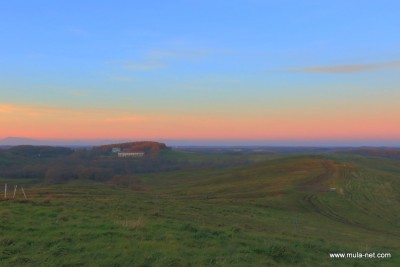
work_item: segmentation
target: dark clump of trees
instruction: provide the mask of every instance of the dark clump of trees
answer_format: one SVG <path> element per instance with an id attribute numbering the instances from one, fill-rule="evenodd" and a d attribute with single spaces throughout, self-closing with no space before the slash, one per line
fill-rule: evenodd
<path id="1" fill-rule="evenodd" d="M 114 176 L 111 170 L 106 168 L 96 167 L 74 166 L 70 167 L 60 164 L 55 165 L 57 166 L 52 166 L 47 169 L 45 176 L 45 181 L 48 183 L 62 183 L 67 182 L 71 180 L 77 179 L 84 180 L 105 181 L 109 180 Z"/>
<path id="2" fill-rule="evenodd" d="M 47 171 L 47 167 L 46 166 L 38 165 L 28 165 L 26 166 L 8 166 L 4 167 L 4 166 L 0 167 L 0 177 L 15 178 L 15 179 L 30 178 L 43 178 L 45 175 Z"/>
<path id="3" fill-rule="evenodd" d="M 19 146 L 12 147 L 6 151 L 10 154 L 12 154 L 17 156 L 36 157 L 51 157 L 66 156 L 71 154 L 74 152 L 72 149 L 63 147 L 41 146 L 23 145 Z"/>

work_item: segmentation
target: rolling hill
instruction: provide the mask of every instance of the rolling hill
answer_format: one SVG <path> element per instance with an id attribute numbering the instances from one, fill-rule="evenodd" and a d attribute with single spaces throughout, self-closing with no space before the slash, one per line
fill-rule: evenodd
<path id="1" fill-rule="evenodd" d="M 400 161 L 391 159 L 347 154 L 315 154 L 260 156 L 243 155 L 248 158 L 247 164 L 218 166 L 200 164 L 209 160 L 226 159 L 237 155 L 211 155 L 174 151 L 168 151 L 164 156 L 169 159 L 197 162 L 188 168 L 144 173 L 118 177 L 122 179 L 129 179 L 130 183 L 102 183 L 85 179 L 54 185 L 42 185 L 39 180 L 16 180 L 4 178 L 2 182 L 26 187 L 28 200 L 24 200 L 19 191 L 15 200 L 0 202 L 0 261 L 13 266 L 39 265 L 102 266 L 398 266 L 400 249 Z M 380 259 L 330 259 L 330 253 L 352 253 L 356 252 L 390 253 L 393 257 Z"/>

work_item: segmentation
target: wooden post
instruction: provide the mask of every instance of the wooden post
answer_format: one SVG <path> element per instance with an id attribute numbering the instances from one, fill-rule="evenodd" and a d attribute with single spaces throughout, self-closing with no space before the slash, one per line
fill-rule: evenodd
<path id="1" fill-rule="evenodd" d="M 22 186 L 21 188 L 24 195 L 25 199 L 27 199 L 27 197 L 23 188 Z"/>
<path id="2" fill-rule="evenodd" d="M 14 199 L 16 195 L 17 185 L 14 186 L 14 190 L 13 199 Z"/>
<path id="3" fill-rule="evenodd" d="M 7 184 L 5 184 L 5 188 L 4 191 L 5 189 L 4 194 L 4 199 L 7 199 Z"/>

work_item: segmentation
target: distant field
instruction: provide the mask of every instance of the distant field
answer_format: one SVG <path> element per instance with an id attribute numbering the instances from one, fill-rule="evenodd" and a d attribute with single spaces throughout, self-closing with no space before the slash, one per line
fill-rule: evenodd
<path id="1" fill-rule="evenodd" d="M 19 190 L 16 200 L 0 201 L 0 266 L 400 266 L 400 160 L 344 154 L 266 154 L 230 155 L 249 159 L 246 164 L 235 166 L 192 165 L 185 169 L 138 174 L 128 183 L 119 186 L 112 182 L 100 182 L 85 180 L 75 180 L 56 185 L 44 184 L 44 179 L 0 179 L 0 183 L 17 184 L 26 188 L 28 200 L 24 200 Z M 223 161 L 230 156 L 225 155 L 170 151 L 164 157 L 176 160 L 184 159 L 194 162 Z M 385 259 L 331 259 L 328 254 L 337 252 L 353 253 L 360 252 L 391 253 L 392 257 Z"/>

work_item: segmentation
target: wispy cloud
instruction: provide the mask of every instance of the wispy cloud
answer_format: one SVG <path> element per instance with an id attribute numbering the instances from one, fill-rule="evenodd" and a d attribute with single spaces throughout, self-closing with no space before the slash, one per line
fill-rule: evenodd
<path id="1" fill-rule="evenodd" d="M 210 50 L 182 49 L 173 49 L 171 50 L 151 50 L 146 53 L 147 57 L 153 60 L 177 60 L 192 59 L 196 59 L 203 58 L 208 56 L 212 53 Z"/>
<path id="2" fill-rule="evenodd" d="M 0 104 L 0 114 L 4 114 L 11 113 L 17 111 L 21 110 L 20 109 L 19 106 L 8 104 Z"/>
<path id="3" fill-rule="evenodd" d="M 81 119 L 85 118 L 93 121 L 97 121 L 120 122 L 137 122 L 142 121 L 145 119 L 139 116 L 133 115 L 131 111 L 127 111 L 112 109 L 95 109 L 73 108 L 51 107 L 43 106 L 20 105 L 4 103 L 0 103 L 0 117 L 8 118 L 9 120 L 13 120 L 15 118 L 24 118 L 33 116 L 37 117 L 38 115 L 44 119 L 55 118 L 59 120 L 63 120 L 63 118 L 77 118 Z"/>
<path id="4" fill-rule="evenodd" d="M 177 62 L 199 60 L 207 57 L 213 53 L 217 53 L 218 52 L 204 49 L 190 49 L 178 48 L 176 49 L 152 49 L 144 52 L 140 58 L 136 60 L 132 60 L 118 61 L 108 62 L 111 64 L 118 64 L 123 66 L 127 69 L 137 71 L 150 71 L 162 69 L 166 68 L 172 65 Z"/>
<path id="5" fill-rule="evenodd" d="M 35 106 L 27 105 L 19 105 L 4 103 L 0 103 L 0 115 L 15 116 L 56 116 L 61 114 L 66 115 L 81 114 L 85 114 L 86 111 L 82 110 L 74 109 L 70 109 L 54 107 Z"/>
<path id="6" fill-rule="evenodd" d="M 114 108 L 94 108 L 90 109 L 86 108 L 69 108 L 29 105 L 23 105 L 4 103 L 0 103 L 0 122 L 1 128 L 0 137 L 11 136 L 23 136 L 53 138 L 72 138 L 80 136 L 94 138 L 97 136 L 107 137 L 112 135 L 117 136 L 124 134 L 128 135 L 135 132 L 148 122 L 149 117 L 140 114 L 136 111 L 118 109 Z"/>
<path id="7" fill-rule="evenodd" d="M 129 63 L 125 65 L 126 68 L 132 70 L 144 71 L 153 70 L 164 68 L 168 65 L 167 64 L 159 62 L 154 62 L 152 63 Z"/>
<path id="8" fill-rule="evenodd" d="M 132 60 L 124 60 L 110 61 L 106 63 L 108 64 L 119 65 L 125 68 L 125 69 L 137 71 L 150 71 L 164 68 L 168 66 L 169 65 L 164 62 L 159 61 L 161 60 L 150 60 L 146 58 L 147 59 L 137 60 L 138 61 Z M 123 81 L 127 81 L 128 76 L 110 76 L 110 79 L 115 80 Z"/>
<path id="9" fill-rule="evenodd" d="M 72 90 L 74 91 L 70 91 L 69 94 L 76 97 L 82 97 L 87 96 L 87 92 L 80 90 Z"/>
<path id="10" fill-rule="evenodd" d="M 134 81 L 134 78 L 127 76 L 109 76 L 109 79 L 114 81 L 123 82 L 130 82 Z"/>
<path id="11" fill-rule="evenodd" d="M 316 66 L 297 68 L 291 70 L 297 72 L 312 73 L 330 73 L 334 74 L 360 72 L 366 71 L 381 70 L 400 69 L 400 61 L 388 61 L 386 62 L 375 63 L 365 64 L 354 64 L 342 65 L 320 66 Z"/>
<path id="12" fill-rule="evenodd" d="M 142 122 L 146 120 L 145 118 L 141 117 L 132 116 L 130 117 L 113 117 L 104 119 L 104 122 L 111 123 L 133 123 Z"/>

